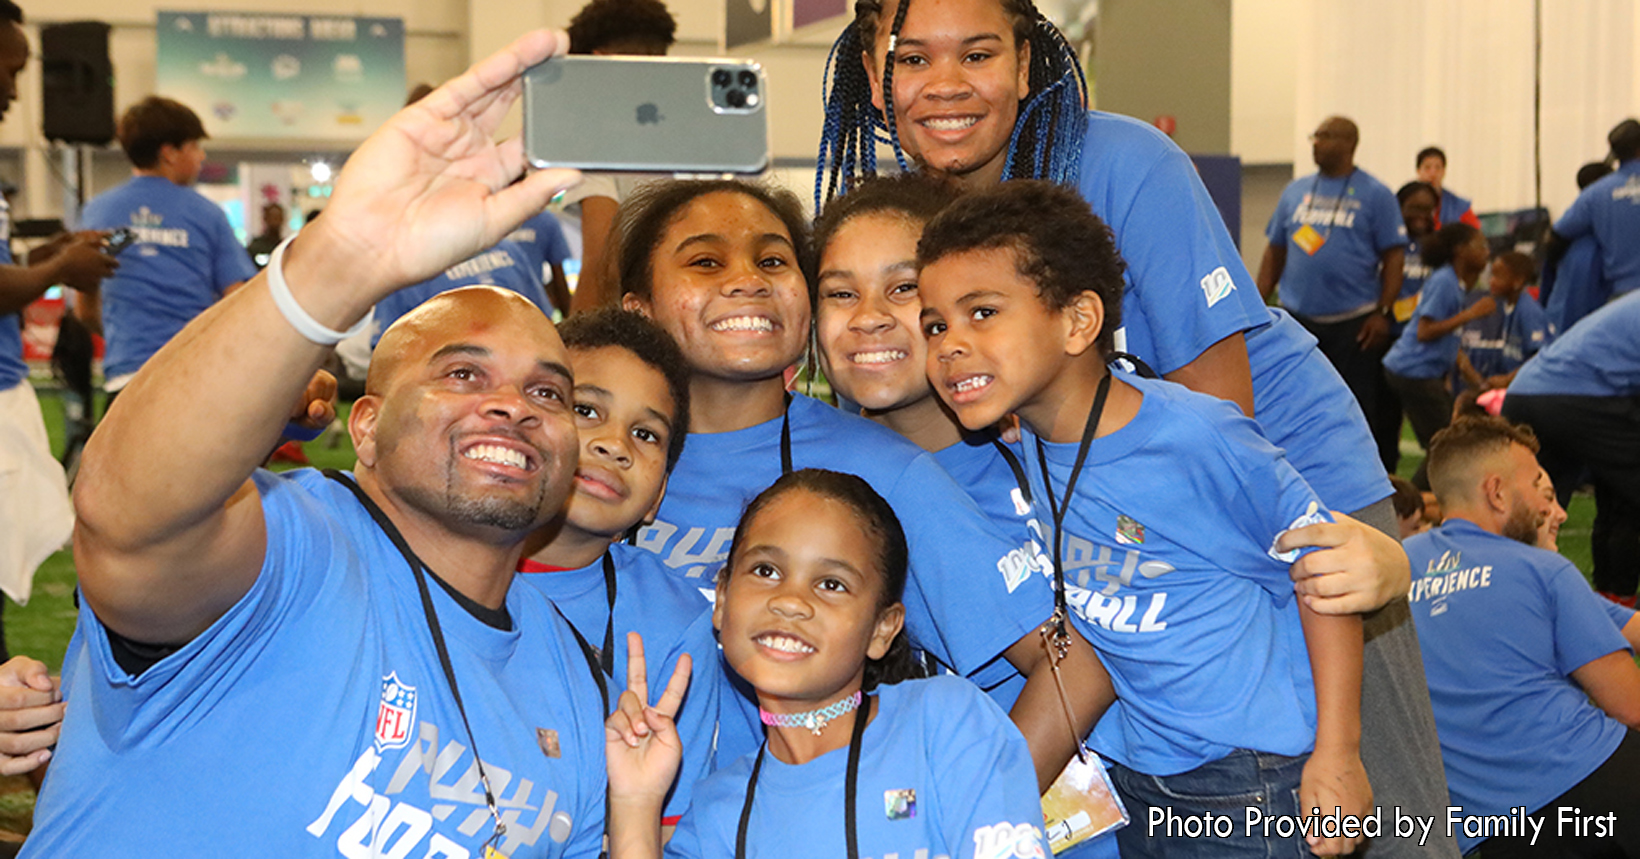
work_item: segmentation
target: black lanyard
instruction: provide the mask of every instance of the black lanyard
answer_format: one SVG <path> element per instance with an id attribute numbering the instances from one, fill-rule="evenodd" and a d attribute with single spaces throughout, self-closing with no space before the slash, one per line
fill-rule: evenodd
<path id="1" fill-rule="evenodd" d="M 858 774 L 862 740 L 874 698 L 866 695 L 862 704 L 856 711 L 848 752 L 845 780 L 845 801 L 844 816 L 845 836 L 848 859 L 859 859 L 856 815 Z M 767 740 L 760 748 L 750 775 L 736 835 L 735 859 L 746 859 L 746 845 L 749 823 L 759 776 L 767 749 Z"/>
<path id="2" fill-rule="evenodd" d="M 607 549 L 601 560 L 608 606 L 602 652 L 596 651 L 553 600 L 548 601 L 571 632 L 587 663 L 599 691 L 602 708 L 599 719 L 607 719 L 611 712 L 609 692 L 609 683 L 613 678 L 613 615 L 616 598 L 616 580 L 615 567 L 611 551 Z M 605 797 L 606 845 L 610 800 L 606 789 Z M 608 856 L 607 849 L 600 851 L 600 859 Z"/>
<path id="3" fill-rule="evenodd" d="M 1025 505 L 1034 509 L 1034 497 L 1026 474 L 1022 464 L 1009 447 L 998 437 L 991 440 L 992 444 L 1004 459 L 1013 474 Z"/>
<path id="4" fill-rule="evenodd" d="M 600 665 L 606 674 L 613 678 L 613 652 L 614 648 L 613 629 L 613 617 L 617 596 L 617 583 L 615 566 L 610 549 L 606 550 L 602 558 L 602 565 L 608 611 L 603 638 L 603 645 L 600 655 Z"/>
<path id="5" fill-rule="evenodd" d="M 789 422 L 789 411 L 793 396 L 790 392 L 785 392 L 784 397 L 780 442 L 780 449 L 782 468 L 782 476 L 789 474 L 793 471 L 793 460 L 791 436 Z"/>
<path id="6" fill-rule="evenodd" d="M 491 845 L 502 837 L 506 828 L 499 818 L 497 805 L 462 700 L 442 630 L 431 599 L 426 576 L 432 572 L 410 547 L 400 531 L 375 502 L 347 475 L 332 469 L 325 469 L 323 473 L 329 478 L 345 486 L 368 512 L 378 526 L 399 551 L 413 572 L 425 618 L 443 672 L 469 740 L 487 806 L 494 822 L 494 831 L 484 845 Z"/>
<path id="7" fill-rule="evenodd" d="M 1130 369 L 1122 366 L 1122 362 L 1131 365 L 1131 370 L 1140 377 L 1150 379 L 1158 379 L 1163 378 L 1140 357 L 1131 353 L 1119 351 L 1112 351 L 1107 356 L 1107 368 L 1113 364 L 1125 370 Z"/>
<path id="8" fill-rule="evenodd" d="M 998 437 L 992 437 L 991 443 L 1009 466 L 1026 506 L 1034 508 L 1034 499 L 1028 478 L 1021 462 L 1009 447 Z M 1161 378 L 1150 366 L 1136 355 L 1125 352 L 1113 351 L 1108 356 L 1107 364 L 1122 361 L 1130 362 L 1139 376 L 1149 379 Z"/>
<path id="9" fill-rule="evenodd" d="M 584 656 L 600 693 L 603 709 L 602 719 L 610 714 L 609 682 L 613 677 L 613 615 L 617 592 L 615 565 L 610 551 L 606 550 L 602 560 L 602 565 L 608 609 L 601 651 L 594 649 L 583 635 L 554 602 L 550 600 L 554 609 L 569 628 Z"/>
<path id="10" fill-rule="evenodd" d="M 1329 238 L 1354 176 L 1357 168 L 1353 168 L 1345 178 L 1343 187 L 1336 199 L 1335 204 L 1326 224 L 1327 230 L 1323 237 L 1323 241 Z M 1312 184 L 1310 198 L 1313 203 L 1321 179 L 1323 175 L 1319 170 Z"/>
<path id="11" fill-rule="evenodd" d="M 1060 648 L 1068 646 L 1068 633 L 1066 629 L 1067 607 L 1062 559 L 1063 522 L 1073 496 L 1074 489 L 1084 464 L 1104 409 L 1112 381 L 1112 375 L 1108 370 L 1100 382 L 1084 428 L 1062 502 L 1055 499 L 1043 444 L 1039 435 L 1036 439 L 1036 450 L 1047 495 L 1053 525 L 1052 552 L 1055 598 L 1055 634 Z M 1013 457 L 1009 454 L 1010 465 L 1018 469 Z"/>

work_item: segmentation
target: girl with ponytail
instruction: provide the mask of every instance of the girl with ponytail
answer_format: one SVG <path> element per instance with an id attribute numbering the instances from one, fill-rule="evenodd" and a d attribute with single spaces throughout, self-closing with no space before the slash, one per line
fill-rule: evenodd
<path id="1" fill-rule="evenodd" d="M 1427 451 L 1433 435 L 1450 423 L 1454 400 L 1447 380 L 1455 369 L 1460 347 L 1460 330 L 1470 321 L 1490 316 L 1497 306 L 1489 293 L 1465 308 L 1465 294 L 1475 287 L 1488 262 L 1489 245 L 1479 230 L 1462 222 L 1448 224 L 1426 239 L 1422 252 L 1424 265 L 1432 272 L 1419 293 L 1416 310 L 1383 360 L 1386 382 L 1399 398 L 1420 445 Z M 1427 492 L 1428 486 L 1426 467 L 1421 463 L 1412 481 Z"/>

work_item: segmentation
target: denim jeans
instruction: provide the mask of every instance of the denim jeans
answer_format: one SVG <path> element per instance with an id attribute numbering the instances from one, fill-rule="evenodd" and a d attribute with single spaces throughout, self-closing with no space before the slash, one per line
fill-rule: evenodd
<path id="1" fill-rule="evenodd" d="M 1290 757 L 1242 749 L 1195 769 L 1172 776 L 1149 776 L 1114 763 L 1110 769 L 1111 776 L 1132 821 L 1116 834 L 1123 859 L 1195 857 L 1243 857 L 1307 859 L 1311 856 L 1303 834 L 1285 826 L 1298 815 L 1300 780 L 1308 756 Z M 1247 808 L 1257 808 L 1263 817 L 1286 817 L 1282 831 L 1291 837 L 1277 837 L 1274 825 L 1267 840 L 1260 825 L 1247 835 Z M 1215 818 L 1229 817 L 1230 825 L 1202 825 L 1204 812 Z M 1168 812 L 1174 819 L 1171 836 L 1165 823 Z M 1152 826 L 1152 807 L 1162 822 Z"/>

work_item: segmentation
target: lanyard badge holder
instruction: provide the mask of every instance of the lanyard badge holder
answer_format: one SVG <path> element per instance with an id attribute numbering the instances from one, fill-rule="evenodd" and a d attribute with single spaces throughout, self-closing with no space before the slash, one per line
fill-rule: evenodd
<path id="1" fill-rule="evenodd" d="M 1330 237 L 1350 188 L 1350 183 L 1356 171 L 1352 170 L 1345 180 L 1344 185 L 1326 222 L 1326 234 L 1322 233 L 1309 224 L 1303 225 L 1291 235 L 1291 241 L 1308 255 L 1313 256 L 1318 252 Z M 1307 198 L 1313 201 L 1322 175 L 1318 173 Z"/>
<path id="2" fill-rule="evenodd" d="M 1072 644 L 1068 629 L 1068 611 L 1061 550 L 1064 516 L 1102 414 L 1112 381 L 1108 371 L 1100 384 L 1085 427 L 1062 504 L 1054 499 L 1044 449 L 1038 438 L 1037 451 L 1053 524 L 1053 571 L 1055 608 L 1050 620 L 1039 629 L 1049 653 L 1050 664 L 1068 728 L 1078 751 L 1041 799 L 1048 840 L 1054 853 L 1061 853 L 1078 844 L 1130 823 L 1130 817 L 1115 791 L 1101 759 L 1087 750 L 1075 728 L 1075 717 L 1066 694 L 1059 665 Z M 1013 471 L 1026 504 L 1033 504 L 1029 482 L 1019 461 L 1007 447 L 998 442 L 997 447 Z"/>

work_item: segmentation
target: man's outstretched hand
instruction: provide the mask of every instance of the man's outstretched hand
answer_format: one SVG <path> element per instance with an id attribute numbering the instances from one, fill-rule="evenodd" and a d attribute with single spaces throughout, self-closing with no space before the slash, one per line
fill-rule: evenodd
<path id="1" fill-rule="evenodd" d="M 390 290 L 420 281 L 497 242 L 525 218 L 540 212 L 557 192 L 580 181 L 574 170 L 542 170 L 518 181 L 526 166 L 520 138 L 497 142 L 492 136 L 521 91 L 524 70 L 567 49 L 568 38 L 562 31 L 532 31 L 398 113 L 365 141 L 341 170 L 325 217 L 303 232 L 290 247 L 284 269 L 291 284 L 326 282 L 361 291 L 373 301 Z"/>

